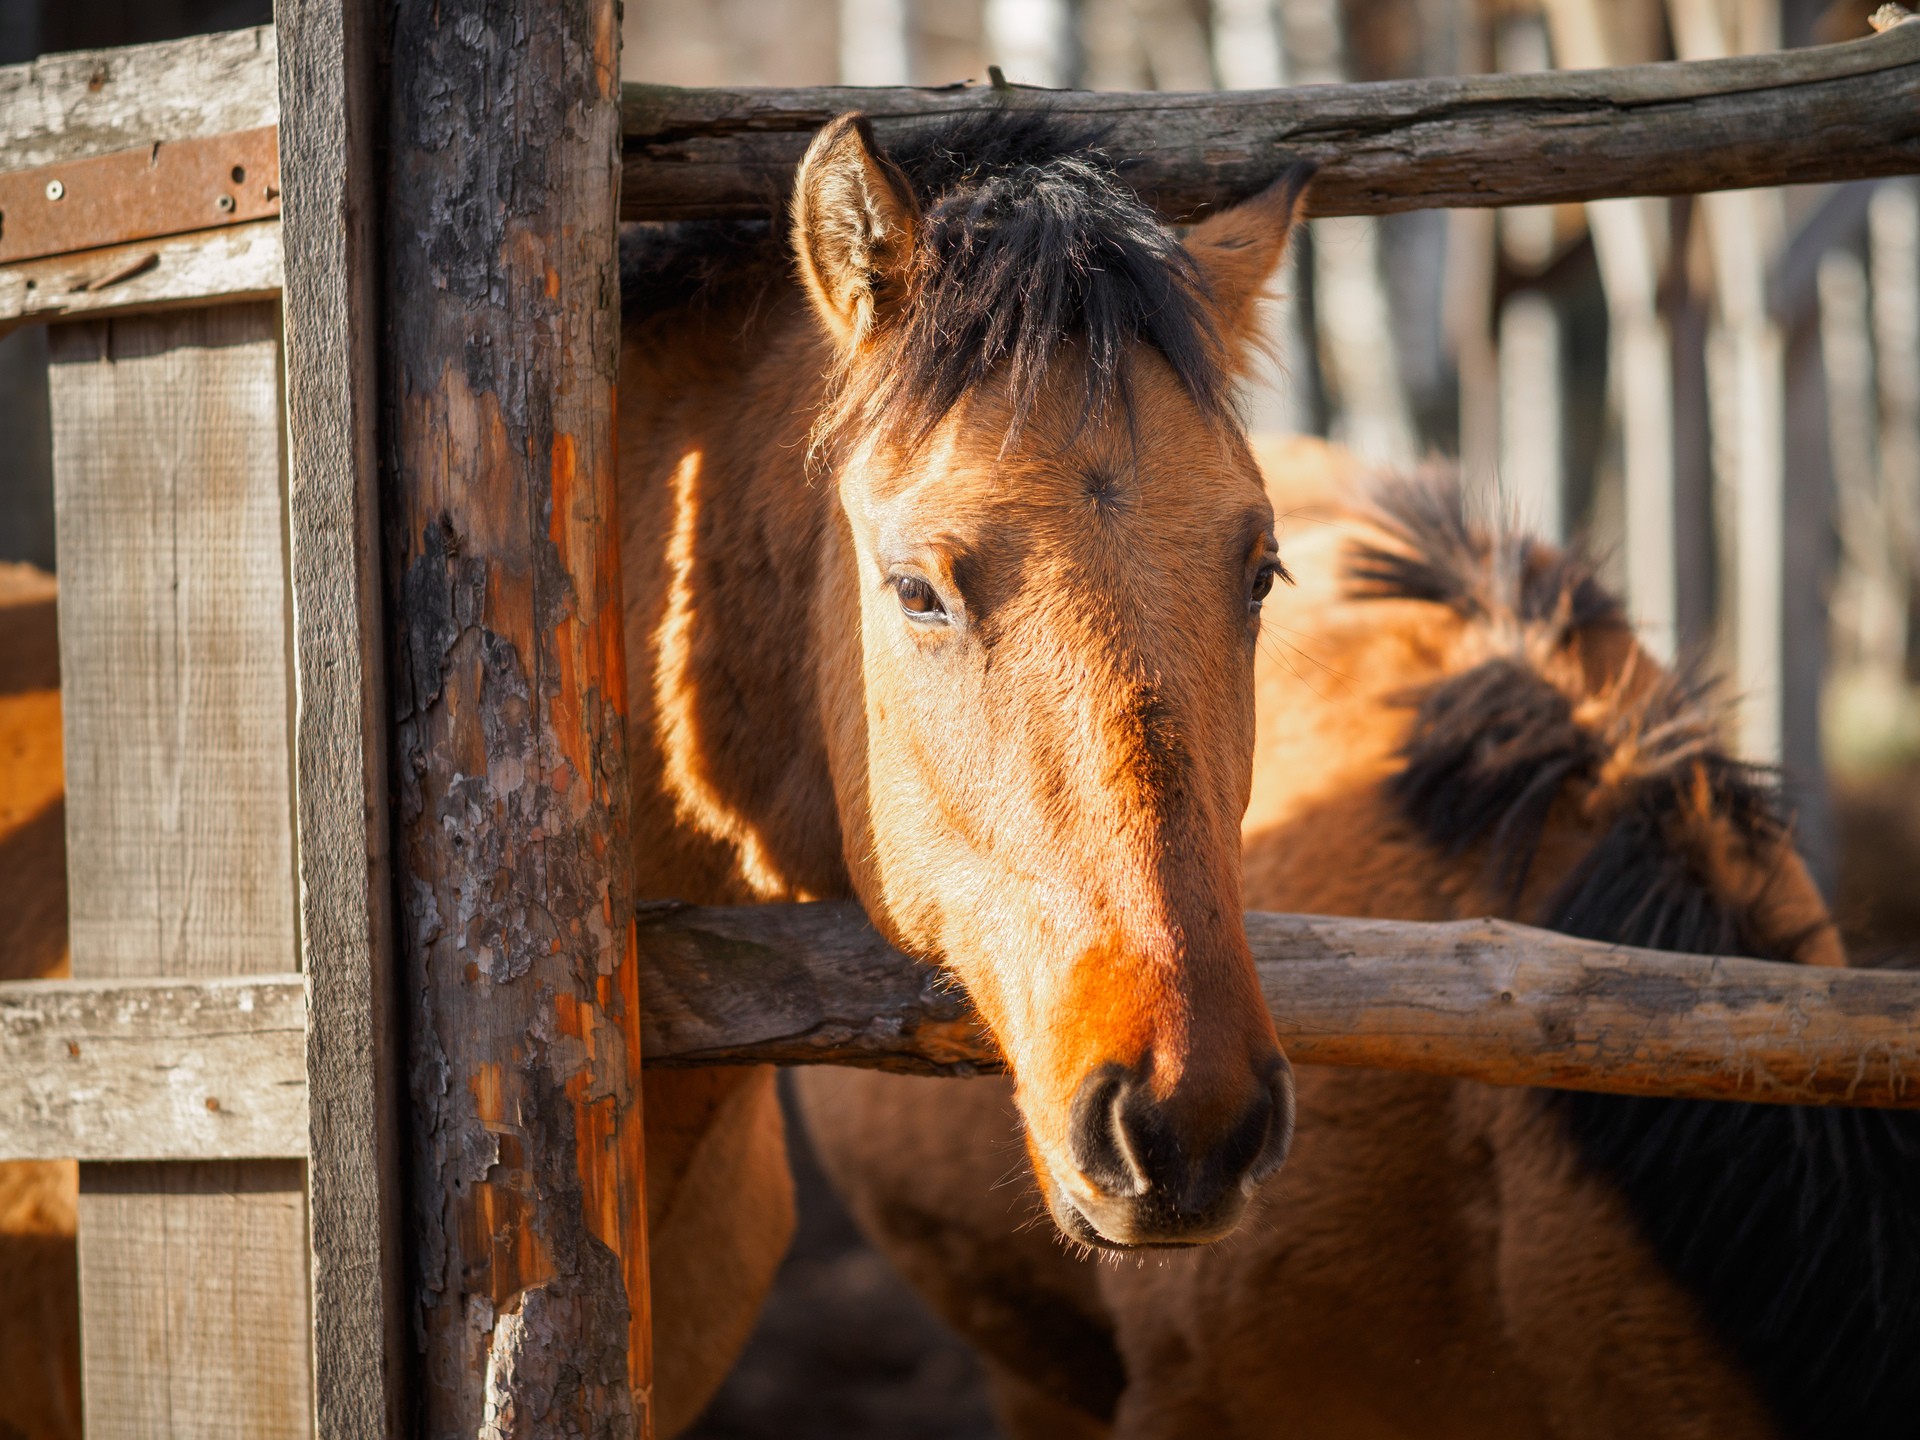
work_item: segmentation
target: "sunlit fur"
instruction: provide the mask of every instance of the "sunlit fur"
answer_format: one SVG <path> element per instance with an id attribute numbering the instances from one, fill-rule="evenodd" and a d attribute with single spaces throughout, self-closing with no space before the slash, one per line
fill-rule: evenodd
<path id="1" fill-rule="evenodd" d="M 984 1350 L 1011 1437 L 1580 1437 L 1906 1437 L 1920 1406 L 1920 1116 L 1514 1091 L 1403 1073 L 1302 1071 L 1299 1139 L 1286 1171 L 1262 1187 L 1246 1225 L 1220 1247 L 1151 1261 L 1093 1264 L 1036 1230 L 1004 1092 L 995 1080 L 947 1083 L 822 1071 L 800 1079 L 811 1130 L 863 1225 L 938 1308 Z M 1297 470 L 1318 462 L 1296 446 L 1273 473 L 1283 546 L 1300 588 L 1269 609 L 1260 669 L 1257 773 L 1246 825 L 1246 903 L 1256 908 L 1431 920 L 1501 913 L 1605 940 L 1823 964 L 1843 962 L 1836 938 L 1764 781 L 1725 756 L 1722 706 L 1648 659 L 1584 564 L 1517 536 L 1470 524 L 1448 485 L 1399 489 L 1381 511 L 1297 502 Z"/>
<path id="2" fill-rule="evenodd" d="M 1289 1076 L 1255 984 L 1241 919 L 1239 821 L 1251 786 L 1256 584 L 1273 560 L 1272 515 L 1258 469 L 1224 400 L 1307 177 L 1304 170 L 1176 241 L 1126 189 L 1088 136 L 1019 110 L 894 136 L 888 154 L 852 116 L 823 130 L 796 179 L 790 237 L 749 225 L 644 228 L 629 234 L 623 273 L 628 322 L 621 378 L 622 525 L 641 894 L 709 902 L 857 896 L 886 935 L 962 981 L 1017 1075 L 1025 1141 L 1059 1223 L 1090 1244 L 1194 1244 L 1231 1230 L 1256 1179 L 1279 1165 L 1291 1128 Z M 649 1073 L 646 1088 L 659 1420 L 669 1434 L 696 1412 L 742 1343 L 791 1227 L 791 1200 L 769 1072 Z M 911 619 L 892 581 L 907 572 L 940 593 L 951 624 Z"/>

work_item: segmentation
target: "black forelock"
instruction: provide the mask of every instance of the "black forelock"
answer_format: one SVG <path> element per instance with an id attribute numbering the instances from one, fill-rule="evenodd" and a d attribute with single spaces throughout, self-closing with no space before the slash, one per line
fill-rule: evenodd
<path id="1" fill-rule="evenodd" d="M 1349 574 L 1353 594 L 1443 604 L 1471 622 L 1503 627 L 1512 649 L 1424 692 L 1388 794 L 1433 846 L 1451 855 L 1484 845 L 1487 864 L 1516 897 L 1554 801 L 1569 784 L 1593 779 L 1626 739 L 1638 748 L 1610 824 L 1533 920 L 1552 929 L 1594 940 L 1693 953 L 1794 960 L 1808 935 L 1763 934 L 1744 904 L 1715 889 L 1707 857 L 1696 852 L 1700 808 L 1746 843 L 1758 863 L 1781 852 L 1787 833 L 1770 775 L 1731 759 L 1717 741 L 1720 718 L 1704 688 L 1671 678 L 1641 700 L 1631 725 L 1612 729 L 1581 723 L 1570 700 L 1528 658 L 1572 639 L 1581 627 L 1618 609 L 1580 564 L 1468 524 L 1457 497 L 1430 489 L 1401 491 L 1388 528 L 1405 551 L 1361 550 Z M 1585 1165 L 1619 1189 L 1647 1243 L 1745 1369 L 1792 1440 L 1906 1440 L 1920 1428 L 1920 1113 L 1541 1092 L 1563 1119 Z"/>
<path id="2" fill-rule="evenodd" d="M 907 179 L 920 214 L 914 281 L 901 312 L 886 327 L 857 414 L 919 439 L 983 382 L 1003 373 L 1008 383 L 1013 435 L 1029 420 L 1043 383 L 1064 347 L 1076 346 L 1081 358 L 1080 423 L 1123 409 L 1129 400 L 1131 347 L 1144 343 L 1159 353 L 1208 418 L 1224 417 L 1231 406 L 1230 377 L 1206 300 L 1204 279 L 1189 254 L 1121 178 L 1122 163 L 1102 148 L 1103 132 L 1038 107 L 983 110 L 890 130 L 885 152 Z M 783 227 L 762 220 L 634 224 L 621 230 L 622 317 L 629 326 L 666 312 L 755 302 L 779 276 L 788 241 Z"/>
<path id="3" fill-rule="evenodd" d="M 925 433 L 976 387 L 1002 372 L 1008 384 L 1014 434 L 1025 424 L 1062 345 L 1076 341 L 1082 357 L 1080 419 L 1098 418 L 1129 400 L 1129 348 L 1143 343 L 1157 350 L 1206 414 L 1225 414 L 1230 389 L 1200 273 L 1188 253 L 1120 177 L 1120 165 L 1101 145 L 1102 133 L 1038 108 L 978 111 L 895 136 L 886 149 L 910 183 L 921 215 L 910 297 L 885 338 L 878 387 L 866 410 Z"/>

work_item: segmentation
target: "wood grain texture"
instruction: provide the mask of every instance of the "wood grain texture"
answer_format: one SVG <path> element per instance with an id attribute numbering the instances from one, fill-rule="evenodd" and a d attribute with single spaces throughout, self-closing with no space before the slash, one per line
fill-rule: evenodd
<path id="1" fill-rule="evenodd" d="M 0 1159 L 163 1160 L 302 1156 L 307 1153 L 306 995 L 300 975 L 199 981 L 0 981 L 0 1072 L 15 1078 L 0 1089 Z"/>
<path id="2" fill-rule="evenodd" d="M 287 649 L 287 607 L 277 307 L 259 304 L 57 326 L 50 337 L 73 973 L 77 979 L 282 973 L 296 962 Z M 82 1165 L 79 1219 L 86 1427 L 90 1440 L 132 1436 L 304 1436 L 312 1433 L 304 1181 L 298 1161 L 240 1161 L 156 1166 Z"/>
<path id="3" fill-rule="evenodd" d="M 811 133 L 839 112 L 860 109 L 874 118 L 881 143 L 901 124 L 1006 104 L 1037 104 L 1105 128 L 1110 150 L 1131 160 L 1125 177 L 1164 215 L 1181 219 L 1248 196 L 1301 158 L 1323 166 L 1308 200 L 1312 215 L 1374 214 L 1422 208 L 1501 206 L 1849 179 L 1920 171 L 1920 24 L 1845 44 L 1708 62 L 1655 64 L 1593 71 L 1475 76 L 1259 91 L 1143 94 L 961 88 L 684 89 L 638 84 L 625 87 L 623 219 L 642 220 L 764 215 L 781 204 Z"/>
<path id="4" fill-rule="evenodd" d="M 168 42 L 45 56 L 28 64 L 0 67 L 0 170 L 14 170 L 130 149 L 145 144 L 254 128 L 278 121 L 276 34 L 271 25 Z"/>
<path id="5" fill-rule="evenodd" d="M 270 299 L 279 295 L 283 281 L 281 221 L 265 220 L 225 229 L 128 244 L 0 266 L 0 334 L 20 322 L 87 316 L 105 312 L 125 314 L 204 306 L 210 303 Z"/>
<path id="6" fill-rule="evenodd" d="M 127 1163 L 82 1166 L 80 1278 L 87 1440 L 108 1436 L 155 1440 L 290 1440 L 310 1434 L 311 1389 L 306 1324 L 307 1286 L 304 1166 L 297 1159 L 184 1165 Z"/>
<path id="7" fill-rule="evenodd" d="M 60 565 L 71 943 L 75 976 L 207 975 L 286 970 L 294 963 L 286 595 L 277 315 L 270 304 L 61 326 L 52 333 L 50 373 Z"/>
<path id="8" fill-rule="evenodd" d="M 1920 974 L 1792 966 L 1753 960 L 1691 956 L 1605 945 L 1496 920 L 1428 924 L 1255 912 L 1247 915 L 1248 937 L 1280 1038 L 1293 1062 L 1421 1071 L 1504 1084 L 1771 1102 L 1920 1108 Z M 640 933 L 646 976 L 645 1052 L 649 1064 L 850 1063 L 912 1073 L 967 1074 L 999 1067 L 999 1057 L 962 996 L 937 970 L 891 951 L 851 902 L 801 906 L 645 908 Z"/>
<path id="9" fill-rule="evenodd" d="M 395 650 L 391 675 L 400 938 L 408 1023 L 422 1417 L 428 1434 L 623 1436 L 648 1434 L 651 1389 L 637 957 L 634 949 L 624 653 L 617 545 L 613 400 L 619 328 L 615 209 L 619 169 L 619 25 L 614 0 L 402 0 L 393 7 L 384 265 L 391 464 L 385 549 Z"/>
<path id="10" fill-rule="evenodd" d="M 380 262 L 373 225 L 373 13 L 361 0 L 279 0 L 283 222 L 289 268 L 283 303 L 294 662 L 296 680 L 295 751 L 302 957 L 312 999 L 307 1058 L 316 1433 L 345 1440 L 374 1440 L 404 1433 L 406 1353 L 401 1055 L 392 969 L 386 727 L 378 505 L 377 278 Z"/>

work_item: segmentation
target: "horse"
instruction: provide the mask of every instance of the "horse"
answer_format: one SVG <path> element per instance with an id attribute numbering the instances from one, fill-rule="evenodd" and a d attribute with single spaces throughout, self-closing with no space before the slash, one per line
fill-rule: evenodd
<path id="1" fill-rule="evenodd" d="M 1241 1231 L 1217 1246 L 1106 1265 L 1037 1228 L 1007 1086 L 843 1071 L 802 1074 L 798 1089 L 814 1145 L 863 1230 L 984 1357 L 1006 1434 L 1069 1440 L 1169 1437 L 1709 1437 L 1911 1437 L 1920 1414 L 1920 1115 L 1501 1088 L 1421 1075 L 1319 1068 L 1298 1077 L 1299 1139 L 1285 1172 L 1260 1184 Z M 1272 615 L 1259 669 L 1256 778 L 1244 828 L 1246 900 L 1255 908 L 1417 920 L 1500 915 L 1603 941 L 1828 966 L 1846 959 L 1767 777 L 1725 750 L 1726 707 L 1710 687 L 1651 660 L 1587 561 L 1476 518 L 1448 480 L 1392 484 L 1370 501 L 1302 497 L 1274 475 L 1296 589 Z"/>
<path id="2" fill-rule="evenodd" d="M 1054 1223 L 1079 1242 L 1120 1247 L 1206 1243 L 1232 1232 L 1256 1183 L 1280 1169 L 1293 1134 L 1294 1080 L 1261 1000 L 1244 931 L 1239 826 L 1252 781 L 1257 616 L 1282 572 L 1265 487 L 1232 406 L 1232 387 L 1258 351 L 1257 311 L 1312 173 L 1303 165 L 1177 238 L 1126 186 L 1095 134 L 1034 108 L 1005 107 L 899 130 L 884 151 L 861 116 L 843 115 L 817 133 L 796 175 L 787 237 L 765 224 L 641 226 L 624 235 L 619 494 L 638 895 L 718 904 L 855 897 L 891 943 L 958 976 L 1008 1062 L 1027 1151 Z M 670 1435 L 696 1416 L 742 1346 L 792 1231 L 792 1193 L 770 1069 L 649 1073 L 644 1088 L 659 1427 Z"/>

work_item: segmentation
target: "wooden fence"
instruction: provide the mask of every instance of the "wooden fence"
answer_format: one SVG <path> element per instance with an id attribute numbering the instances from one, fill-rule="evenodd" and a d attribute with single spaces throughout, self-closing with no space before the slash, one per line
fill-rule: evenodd
<path id="1" fill-rule="evenodd" d="M 0 235 L 40 237 L 0 257 L 0 325 L 51 321 L 74 979 L 0 985 L 0 1158 L 78 1157 L 88 1434 L 374 1437 L 429 1425 L 478 1432 L 487 1400 L 450 1297 L 411 1297 L 400 1260 L 410 1244 L 456 1243 L 461 1199 L 446 1162 L 471 1135 L 454 1115 L 417 1116 L 411 1153 L 401 1141 L 402 1029 L 438 1035 L 451 1086 L 501 1071 L 530 1013 L 479 1014 L 454 977 L 402 985 L 394 931 L 481 861 L 447 852 L 402 794 L 390 829 L 390 747 L 427 792 L 450 781 L 458 742 L 386 679 L 389 630 L 418 656 L 438 634 L 418 547 L 448 506 L 523 516 L 566 501 L 608 515 L 615 297 L 605 278 L 617 183 L 628 218 L 766 213 L 812 128 L 843 107 L 902 118 L 1032 97 L 1021 91 L 620 92 L 613 0 L 526 7 L 512 36 L 490 29 L 473 0 L 281 0 L 279 27 L 0 69 Z M 1105 117 L 1153 203 L 1181 216 L 1247 192 L 1297 155 L 1320 159 L 1319 213 L 1562 200 L 1920 172 L 1920 24 L 1780 57 L 1609 71 L 1208 96 L 1063 96 L 1052 103 Z M 1438 926 L 1250 915 L 1249 929 L 1279 1031 L 1296 1061 L 1410 1068 L 1497 1081 L 1810 1103 L 1913 1105 L 1920 978 L 1625 951 L 1495 923 Z M 958 1072 L 993 1065 L 993 1051 L 933 971 L 888 951 L 850 906 L 722 911 L 650 906 L 602 939 L 612 993 L 569 997 L 604 1043 L 640 1047 L 646 1063 L 852 1063 Z M 595 656 L 618 655 L 618 573 L 588 526 L 557 554 L 583 607 L 569 629 L 545 619 L 529 574 L 549 535 L 507 532 L 463 559 L 521 662 L 566 653 L 590 686 Z M 548 1157 L 615 1203 L 614 1254 L 632 1329 L 548 1337 L 616 1351 L 644 1408 L 649 1363 L 638 1133 L 630 1090 L 573 1118 L 624 1135 L 610 1169 Z M 581 732 L 590 800 L 546 814 L 600 860 L 572 880 L 576 900 L 626 885 L 623 777 L 594 769 L 600 732 Z M 515 455 L 490 449 L 473 407 L 543 405 L 564 383 L 569 402 Z M 133 212 L 88 196 L 169 146 L 200 157 Z M 526 836 L 483 818 L 472 836 L 492 866 L 522 872 Z M 463 207 L 474 175 L 524 189 L 511 216 Z M 476 1294 L 515 1262 L 515 1234 L 466 1257 Z M 588 124 L 551 141 L 529 116 L 563 90 Z M 236 147 L 277 125 L 277 178 Z M 478 338 L 514 359 L 477 378 L 461 347 Z M 521 1225 L 569 1223 L 534 1183 Z M 630 1400 L 588 1394 L 576 1419 L 598 1425 Z M 442 1228 L 408 1236 L 401 1176 L 415 1214 Z M 497 287 L 474 278 L 507 253 L 517 257 Z M 515 98 L 450 113 L 449 95 Z M 461 764 L 523 764 L 528 756 L 478 753 Z M 555 164 L 514 169 L 532 144 Z M 521 1073 L 536 1100 L 555 1077 Z"/>

